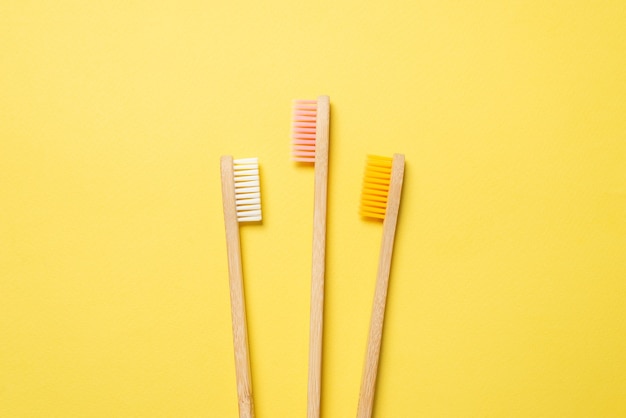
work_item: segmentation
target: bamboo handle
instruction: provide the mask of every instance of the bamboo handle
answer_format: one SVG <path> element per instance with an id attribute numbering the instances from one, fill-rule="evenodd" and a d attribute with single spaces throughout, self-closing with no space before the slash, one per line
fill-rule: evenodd
<path id="1" fill-rule="evenodd" d="M 379 264 L 367 346 L 357 413 L 357 418 L 370 418 L 372 414 L 383 327 L 391 262 L 400 201 L 404 170 L 404 154 L 395 154 L 393 159 L 390 185 L 385 216 L 383 226 L 383 233 L 379 259 Z"/>
<path id="2" fill-rule="evenodd" d="M 239 418 L 254 418 L 254 408 L 252 390 L 248 341 L 245 307 L 239 229 L 236 212 L 233 164 L 233 156 L 222 156 L 221 161 L 221 171 L 223 202 L 227 248 L 231 307 L 237 389 L 239 412 Z"/>
<path id="3" fill-rule="evenodd" d="M 322 344 L 323 326 L 325 256 L 328 167 L 329 137 L 329 113 L 330 105 L 328 96 L 319 96 L 317 100 L 315 159 L 313 238 L 310 327 L 309 368 L 308 377 L 308 418 L 320 418 Z"/>

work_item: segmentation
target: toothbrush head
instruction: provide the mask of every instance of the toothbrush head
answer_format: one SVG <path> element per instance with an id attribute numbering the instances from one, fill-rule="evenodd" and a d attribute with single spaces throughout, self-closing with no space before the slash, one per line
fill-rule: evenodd
<path id="1" fill-rule="evenodd" d="M 235 188 L 236 213 L 238 222 L 247 222 L 262 221 L 260 191 L 259 171 L 258 158 L 247 158 L 245 159 L 237 159 L 233 160 L 233 173 Z"/>
<path id="2" fill-rule="evenodd" d="M 315 162 L 316 127 L 317 121 L 317 100 L 293 100 L 292 145 L 292 157 L 294 161 L 301 162 Z"/>
<path id="3" fill-rule="evenodd" d="M 376 219 L 384 220 L 386 212 L 391 179 L 392 166 L 393 158 L 369 155 L 367 157 L 363 186 L 361 195 L 360 212 L 361 216 Z"/>

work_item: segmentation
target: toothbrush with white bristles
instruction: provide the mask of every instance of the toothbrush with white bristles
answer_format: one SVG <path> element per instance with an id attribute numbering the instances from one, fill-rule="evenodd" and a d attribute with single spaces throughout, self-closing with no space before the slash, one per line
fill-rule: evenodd
<path id="1" fill-rule="evenodd" d="M 253 400 L 245 304 L 239 230 L 239 222 L 257 222 L 262 221 L 258 160 L 254 158 L 232 160 L 233 156 L 222 156 L 221 161 L 221 173 L 223 202 L 226 236 L 231 304 L 232 323 L 234 344 L 236 378 L 239 412 L 239 418 L 254 418 L 254 404 Z"/>
<path id="2" fill-rule="evenodd" d="M 307 418 L 319 418 L 320 414 L 323 319 L 324 295 L 325 257 L 328 167 L 330 106 L 328 96 L 320 96 L 315 100 L 295 100 L 293 104 L 292 153 L 294 162 L 314 163 L 315 176 L 314 181 L 313 247 L 310 317 L 309 361 L 308 382 L 307 411 Z"/>

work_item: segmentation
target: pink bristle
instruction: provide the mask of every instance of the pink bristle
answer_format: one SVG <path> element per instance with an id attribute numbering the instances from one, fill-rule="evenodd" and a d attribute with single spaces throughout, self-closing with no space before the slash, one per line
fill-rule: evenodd
<path id="1" fill-rule="evenodd" d="M 317 104 L 317 100 L 294 100 L 293 105 L 292 142 L 292 160 L 300 162 L 315 162 L 315 146 L 316 132 Z"/>

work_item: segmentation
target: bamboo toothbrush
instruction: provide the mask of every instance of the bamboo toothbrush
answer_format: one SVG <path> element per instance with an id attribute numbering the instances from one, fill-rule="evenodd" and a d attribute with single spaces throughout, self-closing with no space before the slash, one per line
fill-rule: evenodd
<path id="1" fill-rule="evenodd" d="M 383 232 L 373 306 L 357 412 L 357 418 L 370 418 L 372 413 L 380 351 L 389 278 L 395 234 L 403 181 L 405 157 L 401 154 L 394 154 L 393 159 L 384 157 L 372 156 L 367 157 L 366 167 L 361 199 L 360 212 L 363 217 L 383 220 Z"/>
<path id="2" fill-rule="evenodd" d="M 239 230 L 239 222 L 261 221 L 260 188 L 258 162 L 257 158 L 241 159 L 233 160 L 233 156 L 222 156 L 221 161 L 221 169 L 223 204 L 225 223 L 231 304 L 232 321 L 234 344 L 236 379 L 239 411 L 239 418 L 255 418 L 252 391 L 244 293 Z"/>
<path id="3" fill-rule="evenodd" d="M 292 153 L 294 161 L 309 163 L 314 163 L 315 176 L 314 184 L 313 248 L 310 317 L 309 361 L 308 383 L 307 418 L 319 418 L 320 412 L 323 321 L 325 258 L 326 224 L 329 135 L 329 115 L 330 105 L 328 96 L 320 96 L 315 100 L 294 100 L 293 107 Z"/>

